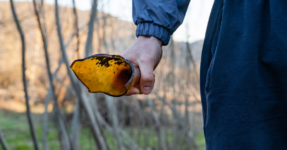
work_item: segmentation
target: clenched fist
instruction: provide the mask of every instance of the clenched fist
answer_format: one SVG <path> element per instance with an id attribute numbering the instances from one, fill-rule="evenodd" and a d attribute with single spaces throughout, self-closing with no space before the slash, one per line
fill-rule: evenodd
<path id="1" fill-rule="evenodd" d="M 156 68 L 160 61 L 162 56 L 162 42 L 156 38 L 152 36 L 149 37 L 145 36 L 139 36 L 135 43 L 130 47 L 123 52 L 122 56 L 128 60 L 134 65 L 135 71 L 135 78 L 139 80 L 134 86 L 126 95 L 139 94 L 149 94 L 152 90 L 154 86 L 155 80 L 155 76 L 153 72 L 155 68 Z"/>

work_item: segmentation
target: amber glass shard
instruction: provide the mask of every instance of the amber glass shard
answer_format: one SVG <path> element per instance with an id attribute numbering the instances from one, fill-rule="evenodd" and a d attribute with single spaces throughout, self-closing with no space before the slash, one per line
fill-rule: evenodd
<path id="1" fill-rule="evenodd" d="M 76 60 L 72 63 L 70 67 L 78 78 L 89 90 L 89 92 L 95 93 L 100 92 L 116 97 L 121 96 L 125 94 L 130 90 L 133 85 L 134 68 L 132 64 L 127 60 L 119 55 L 99 54 L 82 59 Z"/>

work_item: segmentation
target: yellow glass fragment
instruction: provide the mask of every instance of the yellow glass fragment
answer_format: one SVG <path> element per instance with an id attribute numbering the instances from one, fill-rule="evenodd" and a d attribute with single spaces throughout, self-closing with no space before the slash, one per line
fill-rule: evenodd
<path id="1" fill-rule="evenodd" d="M 82 59 L 76 60 L 72 63 L 70 67 L 78 78 L 89 90 L 89 92 L 95 93 L 100 92 L 116 97 L 121 96 L 127 93 L 132 87 L 134 83 L 133 77 L 134 75 L 134 68 L 132 64 L 127 60 L 119 55 L 99 54 Z"/>

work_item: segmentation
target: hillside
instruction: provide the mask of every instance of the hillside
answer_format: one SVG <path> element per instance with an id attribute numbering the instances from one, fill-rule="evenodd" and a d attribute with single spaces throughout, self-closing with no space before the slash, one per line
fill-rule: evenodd
<path id="1" fill-rule="evenodd" d="M 13 20 L 9 2 L 4 1 L 0 1 L 0 78 L 0 101 L 14 101 L 20 104 L 24 102 L 24 97 L 21 73 L 21 45 L 20 38 Z M 29 92 L 31 104 L 42 105 L 47 93 L 48 87 L 47 77 L 45 68 L 44 53 L 40 33 L 37 25 L 32 2 L 15 2 L 16 10 L 25 34 L 27 68 L 26 72 L 29 88 Z M 136 26 L 131 22 L 124 21 L 102 12 L 98 12 L 95 26 L 93 44 L 94 53 L 109 53 L 120 54 L 136 40 L 135 33 Z M 65 103 L 66 100 L 75 101 L 75 99 L 67 88 L 69 81 L 67 78 L 65 67 L 61 63 L 59 66 L 59 60 L 61 56 L 55 22 L 54 5 L 45 4 L 45 23 L 47 27 L 48 46 L 52 73 L 59 69 L 56 75 L 57 82 L 55 82 L 57 94 L 59 101 Z M 175 76 L 174 82 L 168 84 L 170 88 L 177 88 L 176 93 L 179 89 L 179 86 L 173 84 L 176 82 L 181 84 L 181 79 L 186 78 L 189 69 L 191 65 L 188 57 L 189 57 L 186 47 L 186 43 L 179 42 L 174 42 L 173 46 L 170 44 L 164 48 L 164 54 L 163 59 L 155 74 L 165 74 L 164 76 L 172 72 Z M 76 50 L 76 39 L 74 35 L 73 25 L 74 21 L 73 17 L 72 8 L 64 7 L 60 7 L 60 14 L 65 44 L 70 61 L 77 59 Z M 87 24 L 89 20 L 90 11 L 85 11 L 77 10 L 78 12 L 80 35 L 80 45 L 79 49 L 80 57 L 84 57 L 85 42 L 87 37 Z M 199 69 L 200 58 L 203 41 L 194 42 L 189 44 L 191 48 L 193 56 L 197 64 L 197 69 Z M 155 90 L 159 92 L 162 85 L 158 85 Z M 166 77 L 164 82 L 171 82 L 170 78 Z M 170 64 L 176 68 L 171 70 Z M 162 78 L 156 81 L 161 82 Z M 197 91 L 197 97 L 199 97 Z"/>

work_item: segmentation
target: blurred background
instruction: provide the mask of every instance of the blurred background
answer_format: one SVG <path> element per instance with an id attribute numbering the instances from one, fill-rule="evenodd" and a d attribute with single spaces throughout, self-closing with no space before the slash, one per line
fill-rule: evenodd
<path id="1" fill-rule="evenodd" d="M 205 149 L 199 88 L 199 73 L 201 53 L 205 31 L 213 2 L 213 0 L 191 0 L 184 22 L 173 35 L 168 46 L 163 46 L 163 58 L 155 72 L 156 78 L 156 84 L 153 91 L 150 95 L 141 95 L 115 98 L 99 93 L 89 93 L 75 77 L 69 68 L 72 61 L 76 59 L 99 53 L 120 54 L 132 44 L 136 39 L 135 33 L 136 27 L 132 21 L 132 0 L 57 0 L 14 0 L 13 2 L 6 0 L 0 0 L 0 144 L 0 149 L 23 150 L 37 149 L 48 150 L 72 149 L 79 150 L 199 150 Z"/>

